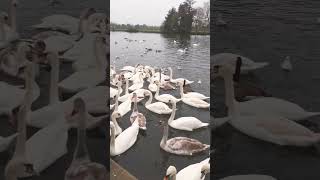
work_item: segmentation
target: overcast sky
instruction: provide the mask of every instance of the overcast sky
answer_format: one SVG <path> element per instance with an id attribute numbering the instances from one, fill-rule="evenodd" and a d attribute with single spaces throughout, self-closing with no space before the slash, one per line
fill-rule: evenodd
<path id="1" fill-rule="evenodd" d="M 111 22 L 122 24 L 138 24 L 157 25 L 161 25 L 169 9 L 173 7 L 178 8 L 179 4 L 185 1 L 183 0 L 110 0 L 110 14 Z M 208 0 L 196 0 L 195 7 L 202 6 L 204 2 L 210 1 Z"/>

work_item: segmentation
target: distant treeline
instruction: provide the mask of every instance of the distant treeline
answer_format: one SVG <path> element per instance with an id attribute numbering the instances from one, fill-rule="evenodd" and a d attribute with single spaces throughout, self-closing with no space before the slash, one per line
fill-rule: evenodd
<path id="1" fill-rule="evenodd" d="M 118 31 L 135 32 L 150 32 L 159 33 L 160 31 L 160 27 L 158 26 L 148 26 L 144 24 L 145 25 L 141 25 L 121 24 L 111 23 L 110 26 L 111 31 Z"/>
<path id="2" fill-rule="evenodd" d="M 119 24 L 111 22 L 110 26 L 110 30 L 113 31 L 140 32 L 158 33 L 169 34 L 183 34 L 181 35 L 196 34 L 200 35 L 202 34 L 206 35 L 210 33 L 210 2 L 205 2 L 202 7 L 193 8 L 195 1 L 193 0 L 187 0 L 178 6 L 178 10 L 175 8 L 170 9 L 166 16 L 164 21 L 160 27 L 158 26 L 139 25 L 139 24 L 135 25 L 129 24 Z"/>

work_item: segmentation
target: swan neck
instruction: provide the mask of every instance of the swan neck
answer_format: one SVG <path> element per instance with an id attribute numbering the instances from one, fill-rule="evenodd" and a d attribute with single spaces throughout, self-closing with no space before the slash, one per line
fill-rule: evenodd
<path id="1" fill-rule="evenodd" d="M 228 115 L 232 117 L 238 115 L 237 112 L 236 104 L 234 96 L 234 91 L 233 78 L 231 74 L 229 74 L 224 77 L 225 82 L 225 86 L 226 98 L 227 102 L 226 103 L 228 107 Z"/>
<path id="2" fill-rule="evenodd" d="M 73 159 L 76 160 L 83 160 L 90 161 L 90 159 L 87 147 L 86 140 L 86 113 L 84 112 L 80 112 L 79 121 L 77 132 L 77 143 Z"/>
<path id="3" fill-rule="evenodd" d="M 134 105 L 133 112 L 138 112 L 137 101 L 137 97 L 135 97 L 134 100 Z"/>
<path id="4" fill-rule="evenodd" d="M 176 104 L 174 101 L 172 108 L 172 112 L 168 121 L 169 124 L 174 120 L 176 111 Z"/>
<path id="5" fill-rule="evenodd" d="M 172 70 L 173 69 L 169 68 L 170 74 L 170 82 L 172 79 L 173 74 L 172 76 Z"/>
<path id="6" fill-rule="evenodd" d="M 15 148 L 14 157 L 24 155 L 26 150 L 26 115 L 26 106 L 22 106 L 19 111 L 18 114 L 18 130 L 17 128 L 18 133 L 19 133 L 17 137 L 16 144 Z"/>
<path id="7" fill-rule="evenodd" d="M 117 121 L 117 119 L 113 116 L 112 115 L 111 119 L 116 129 L 120 129 L 120 127 Z"/>
<path id="8" fill-rule="evenodd" d="M 118 89 L 116 97 L 115 107 L 115 111 L 119 110 L 118 109 L 119 103 L 119 99 L 118 101 L 120 94 L 120 86 L 118 86 Z"/>
<path id="9" fill-rule="evenodd" d="M 159 94 L 160 84 L 155 84 L 157 85 L 157 89 L 155 94 L 155 98 L 157 96 L 159 96 Z"/>
<path id="10" fill-rule="evenodd" d="M 5 32 L 5 24 L 1 19 L 0 21 L 0 41 L 5 41 L 5 35 L 6 37 Z"/>
<path id="11" fill-rule="evenodd" d="M 114 127 L 111 127 L 111 131 L 110 146 L 110 152 L 115 152 L 115 131 Z"/>
<path id="12" fill-rule="evenodd" d="M 153 97 L 152 98 L 152 93 L 150 93 L 149 96 L 149 98 L 145 105 L 146 105 L 146 106 L 151 104 Z"/>
<path id="13" fill-rule="evenodd" d="M 94 42 L 94 52 L 96 60 L 96 63 L 97 67 L 102 69 L 106 67 L 106 65 L 107 61 L 105 57 L 106 57 L 106 47 L 103 47 L 102 43 L 100 41 L 96 40 Z"/>
<path id="14" fill-rule="evenodd" d="M 127 77 L 126 81 L 126 85 L 125 94 L 129 94 L 129 81 Z"/>
<path id="15" fill-rule="evenodd" d="M 180 88 L 180 95 L 182 99 L 184 95 L 183 89 L 183 85 L 181 84 L 179 84 Z"/>
<path id="16" fill-rule="evenodd" d="M 59 102 L 58 89 L 59 73 L 59 64 L 57 59 L 53 60 L 51 62 L 52 69 L 51 67 L 50 88 L 50 97 L 49 101 L 51 105 Z"/>
<path id="17" fill-rule="evenodd" d="M 169 129 L 168 125 L 168 121 L 165 121 L 163 131 L 163 137 L 162 137 L 160 145 L 163 146 L 166 144 L 168 137 Z"/>
<path id="18" fill-rule="evenodd" d="M 16 26 L 16 7 L 13 6 L 13 3 L 11 3 L 9 11 L 10 12 L 9 19 L 10 25 L 13 32 L 16 32 L 17 27 Z"/>

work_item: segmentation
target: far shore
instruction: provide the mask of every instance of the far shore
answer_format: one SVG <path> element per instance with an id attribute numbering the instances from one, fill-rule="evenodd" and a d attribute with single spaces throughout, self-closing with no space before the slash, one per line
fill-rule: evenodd
<path id="1" fill-rule="evenodd" d="M 142 30 L 134 31 L 130 31 L 126 29 L 112 29 L 109 31 L 114 32 L 121 32 L 136 33 L 155 33 L 162 34 L 160 30 Z M 191 35 L 210 35 L 210 32 L 191 32 L 190 36 Z"/>

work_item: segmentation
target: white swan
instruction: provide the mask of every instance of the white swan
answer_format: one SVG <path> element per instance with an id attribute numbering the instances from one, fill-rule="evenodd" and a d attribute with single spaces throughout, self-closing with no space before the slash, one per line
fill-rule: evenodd
<path id="1" fill-rule="evenodd" d="M 298 105 L 288 101 L 282 99 L 271 97 L 260 97 L 262 98 L 258 98 L 251 100 L 243 102 L 238 102 L 239 110 L 240 114 L 242 115 L 263 114 L 272 114 L 274 115 L 283 117 L 294 121 L 303 120 L 312 116 L 320 115 L 320 112 L 308 112 Z M 236 68 L 239 69 L 241 65 L 241 59 L 239 59 Z M 221 74 L 223 78 L 231 75 L 224 74 Z M 226 94 L 226 99 L 232 98 L 230 96 L 230 95 Z M 215 67 L 219 68 L 220 66 L 219 65 L 215 66 Z M 225 84 L 225 88 L 227 88 L 227 84 Z M 228 103 L 228 100 L 226 100 L 226 103 Z"/>
<path id="2" fill-rule="evenodd" d="M 221 76 L 225 77 L 225 83 L 227 84 L 226 93 L 230 98 L 228 98 L 228 114 L 231 118 L 229 122 L 233 127 L 246 134 L 252 137 L 269 142 L 280 145 L 305 146 L 311 146 L 319 142 L 320 142 L 320 133 L 315 133 L 301 125 L 280 116 L 265 113 L 258 115 L 247 115 L 247 116 L 239 114 L 238 102 L 235 101 L 234 96 L 233 77 L 232 73 L 233 73 L 232 67 L 224 66 L 220 66 L 215 68 L 214 75 L 215 78 Z"/>
<path id="3" fill-rule="evenodd" d="M 175 118 L 175 114 L 177 109 L 176 108 L 176 103 L 175 101 L 171 101 L 172 105 L 173 112 L 172 112 L 170 117 L 168 121 L 169 126 L 175 129 L 190 131 L 192 131 L 199 128 L 206 127 L 210 124 L 209 123 L 205 123 L 201 122 L 198 118 L 192 117 L 180 117 L 176 119 L 173 118 Z"/>
<path id="4" fill-rule="evenodd" d="M 200 93 L 196 92 L 188 92 L 185 94 L 183 90 L 183 84 L 179 82 L 178 84 L 180 88 L 180 94 L 181 98 L 197 98 L 203 100 L 211 98 L 209 97 L 208 97 Z"/>
<path id="5" fill-rule="evenodd" d="M 182 180 L 188 179 L 189 180 L 204 180 L 206 175 L 207 174 L 211 171 L 210 170 L 209 158 L 206 159 L 199 163 L 192 164 L 184 168 L 177 173 L 177 171 L 175 167 L 173 166 L 169 166 L 166 172 L 166 177 L 163 179 L 165 180 L 169 180 L 171 177 L 171 179 Z"/>
<path id="6" fill-rule="evenodd" d="M 229 53 L 218 53 L 220 54 L 216 54 L 211 57 L 212 59 L 213 65 L 220 65 L 229 64 L 233 66 L 235 69 L 237 59 L 241 58 L 243 65 L 242 63 L 241 69 L 241 73 L 244 74 L 257 69 L 262 68 L 270 64 L 267 62 L 255 62 L 252 60 L 246 57 L 235 54 Z"/>
<path id="7" fill-rule="evenodd" d="M 115 139 L 115 132 L 114 127 L 111 123 L 110 129 L 111 127 L 110 151 L 110 155 L 113 156 L 119 155 L 123 153 L 133 146 L 137 139 L 137 136 L 139 132 L 139 126 L 137 121 L 135 121 L 130 127 L 125 130 L 119 135 Z M 115 116 L 113 117 L 118 118 L 122 116 L 118 113 L 117 113 L 113 115 Z"/>
<path id="8" fill-rule="evenodd" d="M 118 99 L 120 95 L 119 90 L 118 93 L 116 97 L 116 100 L 114 110 L 115 111 L 120 112 L 118 113 L 122 116 L 121 117 L 128 113 L 131 109 L 131 105 L 132 101 L 131 98 L 128 99 L 119 105 L 119 101 Z"/>
<path id="9" fill-rule="evenodd" d="M 33 91 L 32 96 L 32 102 L 36 100 L 40 95 L 40 90 L 37 84 L 34 79 L 35 77 L 33 69 L 33 63 L 30 63 L 26 69 L 25 74 L 25 85 L 26 89 L 21 89 L 18 87 L 8 84 L 5 82 L 0 82 L 0 92 L 7 92 L 5 93 L 1 93 L 0 96 L 0 114 L 6 114 L 12 117 L 12 110 L 17 107 L 23 103 L 24 97 L 28 87 L 31 86 Z"/>
<path id="10" fill-rule="evenodd" d="M 160 147 L 165 151 L 173 154 L 182 155 L 187 155 L 191 156 L 197 153 L 199 153 L 209 148 L 210 146 L 211 145 L 204 144 L 197 140 L 185 137 L 176 137 L 169 139 L 168 138 L 169 129 L 168 124 L 168 120 L 166 120 L 164 125 L 163 136 L 160 143 Z"/>
<path id="11" fill-rule="evenodd" d="M 152 93 L 150 91 L 146 90 L 144 94 L 145 96 L 149 96 L 149 98 L 147 102 L 145 103 L 145 107 L 152 112 L 159 114 L 170 114 L 172 111 L 173 110 L 169 108 L 169 106 L 162 102 L 159 102 L 151 103 L 153 98 L 152 97 Z"/>
<path id="12" fill-rule="evenodd" d="M 168 68 L 170 72 L 170 82 L 175 83 L 185 83 L 185 85 L 187 85 L 192 83 L 195 81 L 190 81 L 186 79 L 182 78 L 172 79 L 173 78 L 172 75 L 173 77 L 172 72 L 172 68 L 170 67 Z"/>
<path id="13" fill-rule="evenodd" d="M 111 119 L 110 124 L 112 122 L 113 125 L 114 126 L 115 136 L 118 136 L 121 132 L 122 134 L 122 129 L 119 125 L 117 121 L 117 117 L 116 116 L 118 115 L 115 115 L 119 112 L 115 111 L 114 111 L 111 116 Z"/>
<path id="14" fill-rule="evenodd" d="M 277 180 L 277 179 L 271 176 L 263 175 L 250 174 L 248 175 L 236 175 L 230 176 L 220 179 L 221 180 Z"/>
<path id="15" fill-rule="evenodd" d="M 155 94 L 155 99 L 162 102 L 167 103 L 169 103 L 169 100 L 172 100 L 178 102 L 182 99 L 178 99 L 173 96 L 169 94 L 163 94 L 159 95 L 160 84 L 159 81 L 155 81 L 155 82 L 157 85 L 157 90 Z"/>
<path id="16" fill-rule="evenodd" d="M 106 58 L 105 54 L 101 56 L 101 55 L 96 54 L 95 60 L 96 60 L 97 67 L 95 68 L 87 68 L 89 69 L 79 71 L 74 73 L 59 83 L 59 86 L 63 92 L 74 93 L 88 88 L 93 87 L 105 81 L 106 74 L 104 67 L 104 61 L 106 64 Z M 98 49 L 103 38 L 102 36 L 97 36 L 96 39 L 97 43 L 95 43 L 95 48 Z M 97 51 L 94 52 L 97 53 Z"/>
<path id="17" fill-rule="evenodd" d="M 191 97 L 192 98 L 182 98 L 182 102 L 183 102 L 188 105 L 198 108 L 209 108 L 210 106 L 210 104 L 205 101 L 204 101 L 200 99 Z"/>
<path id="18" fill-rule="evenodd" d="M 126 81 L 125 88 L 125 94 L 119 97 L 118 99 L 120 102 L 124 102 L 125 101 L 131 97 L 131 94 L 129 94 L 129 80 L 127 79 L 124 80 Z"/>
<path id="19" fill-rule="evenodd" d="M 188 48 L 183 48 L 185 49 L 178 49 L 177 52 L 182 53 L 186 53 L 187 49 Z"/>
<path id="20" fill-rule="evenodd" d="M 17 137 L 18 133 L 14 133 L 16 134 L 13 134 L 7 137 L 1 137 L 0 135 L 0 152 L 2 152 L 6 150 L 16 137 Z"/>
<path id="21" fill-rule="evenodd" d="M 281 68 L 285 71 L 292 71 L 293 67 L 291 61 L 290 60 L 290 56 L 287 56 L 283 62 L 282 61 Z"/>
<path id="22" fill-rule="evenodd" d="M 78 177 L 83 177 L 83 179 L 88 179 L 92 177 L 96 180 L 103 180 L 107 178 L 107 173 L 106 169 L 103 165 L 93 162 L 91 162 L 89 153 L 87 148 L 86 139 L 86 127 L 88 126 L 86 123 L 86 119 L 85 106 L 79 106 L 79 111 L 80 115 L 78 119 L 77 126 L 77 144 L 73 155 L 73 159 L 70 166 L 67 170 L 65 176 L 65 180 L 75 180 L 80 178 Z"/>
<path id="23" fill-rule="evenodd" d="M 17 32 L 16 13 L 18 4 L 17 0 L 10 0 L 9 11 L 9 17 L 7 14 L 1 13 L 0 16 L 0 49 L 7 47 L 13 41 L 17 40 L 19 37 L 18 33 Z M 8 24 L 5 22 L 8 21 Z"/>

